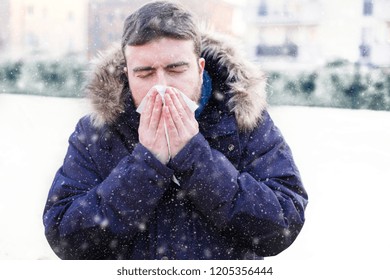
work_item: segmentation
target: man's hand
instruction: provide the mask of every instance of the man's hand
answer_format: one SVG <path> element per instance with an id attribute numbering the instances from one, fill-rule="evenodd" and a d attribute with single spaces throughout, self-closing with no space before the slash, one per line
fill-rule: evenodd
<path id="1" fill-rule="evenodd" d="M 194 114 L 189 108 L 185 102 L 182 97 L 176 89 L 168 88 L 165 94 L 165 104 L 163 108 L 163 118 L 166 123 L 169 139 L 170 145 L 171 157 L 174 158 L 180 151 L 199 131 L 199 127 L 198 123 L 195 118 Z"/>
<path id="2" fill-rule="evenodd" d="M 139 129 L 138 130 L 140 143 L 144 146 L 161 162 L 165 165 L 169 160 L 169 152 L 166 137 L 164 125 L 164 120 L 162 114 L 163 105 L 161 96 L 160 96 L 155 88 L 152 93 L 146 97 L 147 99 L 145 110 L 141 113 Z"/>

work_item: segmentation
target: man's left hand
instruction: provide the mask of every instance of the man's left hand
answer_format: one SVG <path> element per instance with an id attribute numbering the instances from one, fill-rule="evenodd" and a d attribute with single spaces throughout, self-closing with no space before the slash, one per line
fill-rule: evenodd
<path id="1" fill-rule="evenodd" d="M 165 104 L 163 110 L 163 116 L 165 120 L 169 138 L 170 144 L 171 154 L 171 158 L 174 158 L 181 150 L 199 131 L 199 126 L 194 114 L 190 109 L 181 96 L 177 90 L 170 88 L 165 92 Z"/>

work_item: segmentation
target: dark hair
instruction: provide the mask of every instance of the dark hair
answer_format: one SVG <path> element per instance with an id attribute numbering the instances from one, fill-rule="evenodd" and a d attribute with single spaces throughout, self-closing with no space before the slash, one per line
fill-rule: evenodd
<path id="1" fill-rule="evenodd" d="M 201 54 L 201 43 L 200 34 L 196 25 L 192 14 L 187 10 L 178 4 L 165 1 L 157 1 L 144 5 L 126 18 L 124 25 L 121 45 L 124 56 L 126 45 L 135 46 L 143 45 L 157 39 L 164 38 L 169 38 L 183 40 L 192 40 L 194 43 L 194 52 L 199 58 Z"/>

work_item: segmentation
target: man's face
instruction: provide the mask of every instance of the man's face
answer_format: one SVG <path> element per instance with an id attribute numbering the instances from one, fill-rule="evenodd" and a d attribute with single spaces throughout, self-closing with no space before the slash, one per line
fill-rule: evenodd
<path id="1" fill-rule="evenodd" d="M 154 85 L 158 84 L 176 88 L 185 94 L 193 101 L 198 102 L 202 83 L 202 78 L 205 62 L 203 58 L 198 59 L 194 51 L 194 43 L 190 40 L 179 40 L 167 38 L 161 38 L 140 46 L 126 46 L 125 53 L 127 64 L 128 80 L 134 103 L 138 107 L 140 103 L 147 93 Z"/>

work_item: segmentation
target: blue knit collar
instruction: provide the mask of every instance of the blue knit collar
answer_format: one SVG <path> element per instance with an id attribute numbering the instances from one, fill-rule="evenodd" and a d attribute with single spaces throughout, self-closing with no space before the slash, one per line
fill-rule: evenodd
<path id="1" fill-rule="evenodd" d="M 212 82 L 211 78 L 207 72 L 207 71 L 204 70 L 203 74 L 203 78 L 202 91 L 201 96 L 199 102 L 199 106 L 195 112 L 195 116 L 197 120 L 207 104 L 211 96 L 212 92 Z"/>

